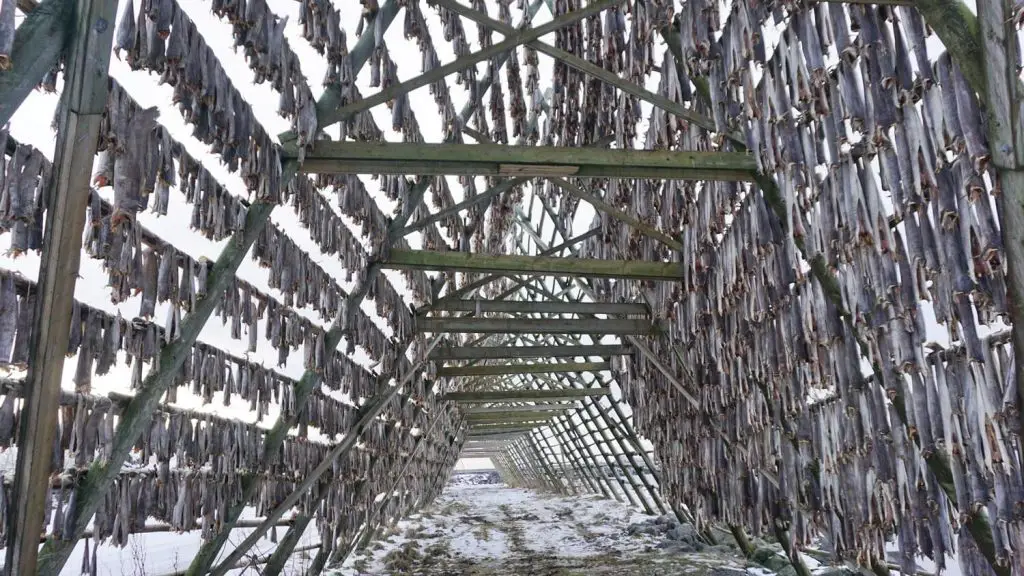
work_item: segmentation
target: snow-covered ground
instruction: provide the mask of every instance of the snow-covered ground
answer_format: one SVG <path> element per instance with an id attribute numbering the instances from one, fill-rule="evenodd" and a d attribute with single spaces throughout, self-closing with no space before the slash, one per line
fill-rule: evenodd
<path id="1" fill-rule="evenodd" d="M 617 502 L 592 496 L 560 497 L 494 484 L 477 485 L 451 484 L 432 506 L 403 521 L 362 554 L 351 555 L 337 576 L 351 576 L 372 574 L 489 575 L 538 575 L 617 574 L 629 575 L 733 573 L 738 576 L 747 576 L 745 561 L 725 546 L 685 554 L 671 553 L 658 547 L 664 540 L 659 536 L 630 532 L 629 526 L 652 518 Z"/>

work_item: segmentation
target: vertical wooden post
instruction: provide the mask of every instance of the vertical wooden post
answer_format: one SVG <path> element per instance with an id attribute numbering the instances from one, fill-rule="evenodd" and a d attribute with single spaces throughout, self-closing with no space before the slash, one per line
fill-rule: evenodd
<path id="1" fill-rule="evenodd" d="M 997 173 L 997 185 L 1001 193 L 996 196 L 1001 219 L 1001 229 L 1007 264 L 1006 284 L 1010 298 L 1010 312 L 1013 325 L 1012 340 L 1016 369 L 1018 426 L 1024 431 L 1024 327 L 1024 124 L 1024 93 L 1017 72 L 1018 50 L 1017 31 L 1014 22 L 1014 7 L 1011 0 L 987 0 L 977 5 L 986 84 L 989 145 L 992 161 Z M 1020 463 L 1024 466 L 1024 442 L 1018 442 Z"/>
<path id="2" fill-rule="evenodd" d="M 108 71 L 117 0 L 82 0 L 75 5 L 73 36 L 67 58 L 66 80 L 59 123 L 51 189 L 47 190 L 45 234 L 38 283 L 38 298 L 34 313 L 25 407 L 22 411 L 12 508 L 9 512 L 11 521 L 5 566 L 8 574 L 19 575 L 37 574 L 39 539 L 43 530 L 61 385 L 65 355 L 68 347 L 74 292 L 78 274 L 89 191 L 89 184 L 100 126 L 108 97 Z"/>

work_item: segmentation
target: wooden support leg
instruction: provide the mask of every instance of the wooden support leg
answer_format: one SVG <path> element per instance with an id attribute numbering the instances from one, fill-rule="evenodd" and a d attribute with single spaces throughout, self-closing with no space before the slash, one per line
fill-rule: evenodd
<path id="1" fill-rule="evenodd" d="M 52 67 L 65 37 L 72 36 L 66 74 L 65 95 L 60 113 L 53 177 L 49 196 L 30 351 L 25 406 L 22 412 L 6 560 L 8 574 L 36 574 L 38 570 L 39 538 L 43 530 L 51 467 L 64 362 L 68 346 L 74 295 L 79 268 L 91 172 L 108 93 L 107 76 L 117 2 L 113 0 L 81 0 L 75 11 L 69 2 L 52 0 L 34 11 L 36 15 L 27 33 L 38 33 L 48 29 L 44 24 L 46 20 L 55 25 L 56 37 L 36 37 L 32 46 L 18 45 L 15 50 L 15 70 L 6 72 L 0 78 L 6 79 L 21 78 L 22 83 L 2 93 L 8 104 L 20 103 L 28 93 L 20 91 L 28 81 L 37 82 L 39 78 L 31 78 L 36 61 L 18 62 L 33 55 L 24 48 L 35 48 L 46 66 L 46 54 L 53 54 Z M 84 532 L 84 522 L 77 525 Z"/>

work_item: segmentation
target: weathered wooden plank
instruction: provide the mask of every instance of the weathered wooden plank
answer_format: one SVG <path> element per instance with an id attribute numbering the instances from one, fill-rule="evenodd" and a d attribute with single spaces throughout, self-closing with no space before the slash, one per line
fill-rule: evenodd
<path id="1" fill-rule="evenodd" d="M 430 360 L 469 360 L 492 359 L 536 358 L 577 357 L 603 357 L 632 354 L 633 349 L 628 346 L 620 345 L 579 345 L 577 346 L 500 346 L 478 347 L 471 346 L 459 347 L 438 347 L 430 356 Z"/>
<path id="2" fill-rule="evenodd" d="M 75 28 L 75 7 L 82 4 L 73 0 L 48 0 L 29 12 L 22 24 L 17 27 L 11 53 L 11 69 L 0 71 L 0 125 L 6 125 L 27 96 L 37 87 L 48 71 L 55 66 L 69 43 Z M 109 19 L 107 32 L 112 33 L 114 22 Z"/>
<path id="3" fill-rule="evenodd" d="M 477 436 L 481 434 L 517 432 L 520 431 L 529 431 L 537 427 L 546 425 L 546 421 L 539 421 L 535 422 L 528 422 L 509 424 L 500 423 L 494 424 L 472 424 L 469 429 L 469 434 Z"/>
<path id="4" fill-rule="evenodd" d="M 469 318 L 451 317 L 449 318 L 421 318 L 416 320 L 416 330 L 421 333 L 483 333 L 580 334 L 609 335 L 647 335 L 655 332 L 653 325 L 647 320 L 616 319 L 600 320 L 555 320 L 520 318 Z"/>
<path id="5" fill-rule="evenodd" d="M 501 441 L 507 443 L 508 441 L 515 440 L 522 437 L 530 431 L 529 429 L 525 430 L 508 432 L 489 432 L 481 431 L 475 432 L 471 430 L 467 433 L 467 441 L 474 439 L 479 439 L 491 441 Z"/>
<path id="6" fill-rule="evenodd" d="M 681 264 L 673 262 L 658 262 L 596 259 L 565 258 L 538 256 L 497 255 L 462 252 L 445 252 L 422 250 L 392 250 L 382 265 L 391 269 L 414 269 L 535 275 L 552 275 L 579 276 L 675 282 L 681 280 Z"/>
<path id="7" fill-rule="evenodd" d="M 520 422 L 543 421 L 555 416 L 556 414 L 551 411 L 539 410 L 533 410 L 535 411 L 519 412 L 512 411 L 488 413 L 465 413 L 466 423 L 473 424 L 504 422 Z"/>
<path id="8" fill-rule="evenodd" d="M 938 36 L 953 59 L 959 66 L 966 80 L 983 101 L 986 97 L 986 83 L 984 71 L 984 54 L 980 38 L 979 26 L 976 15 L 960 0 L 917 0 L 913 3 L 927 23 Z"/>
<path id="9" fill-rule="evenodd" d="M 117 0 L 80 0 L 75 11 L 52 0 L 32 11 L 73 31 L 67 63 L 51 184 L 38 282 L 38 297 L 34 313 L 25 404 L 21 419 L 10 527 L 5 565 L 10 574 L 38 574 L 39 537 L 43 530 L 53 450 L 65 357 L 67 353 L 75 288 L 78 276 L 89 191 L 89 182 L 108 93 L 108 72 Z M 62 46 L 64 34 L 54 37 L 36 37 L 34 41 Z M 20 59 L 30 55 L 15 55 L 15 66 L 25 72 Z M 61 5 L 45 12 L 50 4 Z M 76 17 L 69 21 L 65 17 L 73 13 Z M 36 33 L 47 27 L 34 27 Z M 14 92 L 3 95 L 16 98 Z"/>
<path id="10" fill-rule="evenodd" d="M 1013 376 L 1016 380 L 1018 428 L 1024 423 L 1024 365 L 1020 359 L 1024 358 L 1024 311 L 1024 148 L 1024 85 L 1020 82 L 1017 64 L 1021 59 L 1016 20 L 1017 12 L 1012 0 L 986 0 L 977 6 L 984 60 L 984 71 L 987 87 L 987 120 L 989 148 L 997 176 L 996 183 L 1001 193 L 996 195 L 1006 260 L 1006 286 L 1010 301 L 1009 312 L 1014 325 L 1019 328 L 1011 332 L 1013 355 L 1016 360 Z M 978 540 L 979 545 L 992 561 L 997 555 L 995 543 Z M 1020 461 L 1024 463 L 1024 442 L 1018 442 Z M 1000 574 L 1000 568 L 994 564 L 993 568 Z"/>
<path id="11" fill-rule="evenodd" d="M 441 302 L 431 307 L 433 310 L 457 312 L 479 312 L 567 314 L 643 315 L 649 315 L 649 309 L 646 305 L 633 303 L 570 302 L 502 301 L 473 299 Z"/>
<path id="12" fill-rule="evenodd" d="M 476 144 L 394 142 L 357 142 L 320 140 L 306 154 L 306 160 L 391 161 L 448 162 L 471 163 L 475 162 L 510 165 L 561 166 L 573 167 L 594 165 L 724 170 L 756 172 L 756 163 L 748 153 L 675 150 L 643 150 L 556 146 L 524 146 L 480 143 Z"/>
<path id="13" fill-rule="evenodd" d="M 541 389 L 490 391 L 460 392 L 450 392 L 443 395 L 441 400 L 456 402 L 464 402 L 487 403 L 513 401 L 531 401 L 540 399 L 549 400 L 573 400 L 581 397 L 594 396 L 601 396 L 610 394 L 610 389 L 602 387 L 595 388 Z"/>
<path id="14" fill-rule="evenodd" d="M 609 370 L 611 365 L 607 362 L 580 362 L 578 363 L 525 364 L 486 365 L 470 366 L 446 366 L 437 368 L 437 377 L 445 377 L 480 376 L 519 374 L 578 372 L 591 372 Z"/>
<path id="15" fill-rule="evenodd" d="M 301 171 L 305 173 L 360 174 L 477 175 L 505 176 L 521 178 L 563 176 L 606 178 L 627 178 L 642 177 L 687 180 L 753 181 L 756 168 L 753 158 L 749 154 L 730 152 L 660 151 L 536 146 L 513 146 L 494 144 L 442 144 L 355 142 L 339 142 L 322 140 L 304 154 Z M 293 148 L 288 150 L 289 156 L 297 156 L 299 151 Z"/>

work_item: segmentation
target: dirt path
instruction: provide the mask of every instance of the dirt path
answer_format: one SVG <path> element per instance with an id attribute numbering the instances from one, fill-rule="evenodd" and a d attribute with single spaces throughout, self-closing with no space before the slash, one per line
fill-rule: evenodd
<path id="1" fill-rule="evenodd" d="M 741 557 L 725 546 L 697 551 L 670 550 L 664 548 L 665 536 L 638 532 L 635 525 L 651 519 L 616 502 L 590 497 L 563 498 L 492 485 L 449 487 L 433 506 L 403 522 L 363 554 L 351 557 L 337 575 L 342 576 L 399 574 L 441 576 L 590 576 L 597 575 L 652 576 L 678 574 L 721 576 L 750 576 Z"/>

